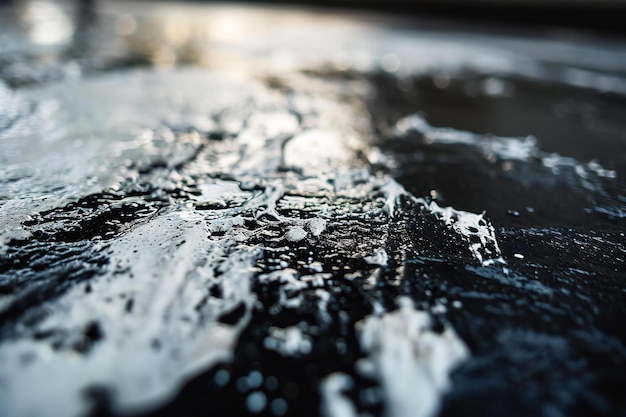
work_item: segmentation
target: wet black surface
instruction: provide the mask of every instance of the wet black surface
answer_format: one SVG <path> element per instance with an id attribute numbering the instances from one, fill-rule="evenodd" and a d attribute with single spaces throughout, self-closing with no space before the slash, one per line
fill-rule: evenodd
<path id="1" fill-rule="evenodd" d="M 452 147 L 444 144 L 429 144 L 419 133 L 398 139 L 387 132 L 395 121 L 417 111 L 434 126 L 442 126 L 489 135 L 517 137 L 535 136 L 542 151 L 580 160 L 595 160 L 615 171 L 620 178 L 626 174 L 626 135 L 621 116 L 626 110 L 626 102 L 623 95 L 518 79 L 497 79 L 500 94 L 494 96 L 484 93 L 484 86 L 491 78 L 470 73 L 451 80 L 435 76 L 413 80 L 411 89 L 403 91 L 394 79 L 379 75 L 372 80 L 378 87 L 378 99 L 368 106 L 382 137 L 381 148 L 389 151 L 401 163 L 393 175 L 415 195 L 425 195 L 434 189 L 447 204 L 473 212 L 486 211 L 491 220 L 504 227 L 555 227 L 615 230 L 617 217 L 622 217 L 623 203 L 617 203 L 617 214 L 609 215 L 593 208 L 607 200 L 618 201 L 626 192 L 622 183 L 603 181 L 596 193 L 582 188 L 575 173 L 563 172 L 559 175 L 549 175 L 547 168 L 539 163 L 531 164 L 494 158 L 487 163 L 478 150 L 465 146 Z M 436 87 L 443 82 L 445 87 Z"/>
<path id="2" fill-rule="evenodd" d="M 360 139 L 395 162 L 369 161 L 357 151 L 352 157 L 365 161 L 368 171 L 389 175 L 413 195 L 461 210 L 481 214 L 493 225 L 504 264 L 481 265 L 468 247 L 474 237 L 461 236 L 420 203 L 403 196 L 395 216 L 384 215 L 385 196 L 382 192 L 361 198 L 287 190 L 277 202 L 277 214 L 298 221 L 326 215 L 326 233 L 286 244 L 283 238 L 285 225 L 267 215 L 247 218 L 241 229 L 251 233 L 245 244 L 265 249 L 254 265 L 251 306 L 241 302 L 217 318 L 220 323 L 233 326 L 250 318 L 236 342 L 231 361 L 221 361 L 194 375 L 170 402 L 139 414 L 149 416 L 252 415 L 320 416 L 320 383 L 333 371 L 350 375 L 355 384 L 344 392 L 362 415 L 383 416 L 386 402 L 379 383 L 356 372 L 355 362 L 366 355 L 359 345 L 355 324 L 381 307 L 388 311 L 396 310 L 396 297 L 407 294 L 420 310 L 431 311 L 438 332 L 451 325 L 471 351 L 471 357 L 452 374 L 453 388 L 444 396 L 440 416 L 625 416 L 626 404 L 622 389 L 626 381 L 626 329 L 624 325 L 626 240 L 624 234 L 626 155 L 626 98 L 619 93 L 512 76 L 503 77 L 463 70 L 443 77 L 435 70 L 406 79 L 382 70 L 325 72 L 317 67 L 298 71 L 309 76 L 304 84 L 294 83 L 289 89 L 315 90 L 314 78 L 337 84 L 357 80 L 371 87 L 373 95 L 338 100 L 359 102 L 374 138 Z M 203 181 L 232 178 L 232 172 L 192 172 L 190 165 L 221 155 L 211 147 L 231 139 L 220 126 L 202 133 L 198 150 L 182 163 L 158 160 L 148 165 L 129 165 L 137 175 L 115 186 L 36 214 L 21 224 L 31 237 L 10 240 L 0 258 L 0 294 L 9 297 L 8 307 L 0 305 L 0 343 L 8 343 L 26 330 L 33 340 L 44 340 L 56 351 L 71 350 L 86 358 L 109 337 L 98 322 L 87 322 L 76 335 L 36 331 L 36 325 L 53 313 L 47 306 L 75 287 L 92 293 L 91 280 L 102 274 L 110 259 L 109 244 L 161 215 L 192 205 L 201 213 L 241 207 L 238 201 L 195 203 Z M 0 81 L 15 91 L 64 79 L 67 64 L 78 65 L 87 79 L 152 65 L 144 48 L 102 56 L 97 46 L 111 41 L 97 29 L 103 22 L 88 14 L 70 46 L 51 57 L 43 70 L 35 64 L 42 57 L 32 50 L 0 55 Z M 416 130 L 401 135 L 393 129 L 400 119 L 419 113 L 430 125 L 495 136 L 536 137 L 538 150 L 531 158 L 513 159 L 486 154 L 475 146 L 433 142 Z M 310 341 L 311 351 L 290 357 L 265 346 L 271 328 L 297 326 Z M 110 416 L 121 414 L 114 406 L 115 386 L 87 386 L 83 393 L 93 405 L 89 415 Z M 553 171 L 541 159 L 553 152 L 580 164 L 595 160 L 616 178 L 586 172 L 584 179 L 572 164 Z M 302 286 L 290 289 L 281 281 L 260 278 L 266 274 L 290 268 Z M 363 259 L 381 246 L 390 257 L 387 265 L 370 264 Z M 205 300 L 226 298 L 219 285 L 208 288 Z M 261 391 L 265 406 L 253 411 L 248 400 Z M 269 180 L 262 177 L 257 185 L 240 187 L 261 194 Z M 283 166 L 271 175 L 286 179 L 293 173 Z M 300 280 L 313 273 L 326 274 L 321 282 Z M 133 297 L 123 299 L 126 313 L 135 311 Z M 303 198 L 305 204 L 290 209 L 289 198 Z M 486 94 L 488 82 L 496 83 L 497 94 Z M 299 298 L 296 308 L 285 305 L 285 299 Z M 172 129 L 178 141 L 189 132 Z M 333 215 L 322 214 L 325 204 L 333 206 Z M 34 72 L 15 71 L 18 62 Z M 227 254 L 236 251 L 236 245 L 224 244 Z M 0 133 L 12 127 L 0 119 Z M 159 340 L 144 349 L 159 350 Z M 222 230 L 210 238 L 229 235 Z M 166 186 L 158 178 L 172 180 Z"/>

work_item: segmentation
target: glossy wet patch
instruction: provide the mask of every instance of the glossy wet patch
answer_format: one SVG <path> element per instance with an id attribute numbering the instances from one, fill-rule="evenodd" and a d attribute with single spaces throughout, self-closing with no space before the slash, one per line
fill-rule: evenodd
<path id="1" fill-rule="evenodd" d="M 34 65 L 42 46 L 28 44 L 14 54 L 16 66 L 0 72 L 4 85 L 0 90 L 0 161 L 0 221 L 0 396 L 0 412 L 10 415 L 314 415 L 435 416 L 615 415 L 625 410 L 620 391 L 626 339 L 620 319 L 625 298 L 622 268 L 626 255 L 623 230 L 623 83 L 616 51 L 599 49 L 596 60 L 587 60 L 579 46 L 483 37 L 461 46 L 457 36 L 398 31 L 338 20 L 322 35 L 313 16 L 275 35 L 275 18 L 287 24 L 292 15 L 275 15 L 271 24 L 243 26 L 234 46 L 217 31 L 209 44 L 196 29 L 179 38 L 166 31 L 151 38 L 156 23 L 179 19 L 156 7 L 154 15 L 136 16 L 131 4 L 94 23 L 103 37 L 56 54 L 47 65 Z M 197 7 L 184 28 L 207 24 L 202 9 L 255 21 L 260 15 Z M 116 58 L 103 53 L 102 45 L 124 45 Z M 124 63 L 162 68 L 123 71 Z M 214 68 L 175 68 L 179 62 Z M 321 35 L 311 42 L 311 23 Z M 0 58 L 11 60 L 11 50 L 1 50 Z"/>

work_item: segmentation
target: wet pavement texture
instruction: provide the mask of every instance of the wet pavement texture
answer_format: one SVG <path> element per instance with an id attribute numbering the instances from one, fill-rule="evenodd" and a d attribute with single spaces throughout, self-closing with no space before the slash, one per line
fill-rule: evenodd
<path id="1" fill-rule="evenodd" d="M 11 3 L 0 11 L 0 416 L 253 415 L 430 417 L 435 416 L 626 416 L 626 327 L 623 323 L 626 292 L 624 217 L 626 213 L 626 43 L 570 33 L 491 31 L 370 15 L 198 4 L 36 1 Z"/>

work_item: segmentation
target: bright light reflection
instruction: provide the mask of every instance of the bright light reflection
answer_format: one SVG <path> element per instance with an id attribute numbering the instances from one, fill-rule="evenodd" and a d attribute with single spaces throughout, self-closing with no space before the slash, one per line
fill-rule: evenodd
<path id="1" fill-rule="evenodd" d="M 69 40 L 73 34 L 75 29 L 73 21 L 60 6 L 50 1 L 44 0 L 37 0 L 26 4 L 22 17 L 24 23 L 29 31 L 29 37 L 33 43 L 44 45 L 50 45 L 63 43 Z"/>

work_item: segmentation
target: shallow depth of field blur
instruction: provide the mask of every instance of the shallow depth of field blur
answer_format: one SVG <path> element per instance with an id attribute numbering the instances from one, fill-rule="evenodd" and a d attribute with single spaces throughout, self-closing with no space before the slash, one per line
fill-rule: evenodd
<path id="1" fill-rule="evenodd" d="M 622 321 L 626 299 L 626 183 L 626 42 L 618 27 L 622 11 L 616 2 L 478 4 L 473 2 L 242 3 L 13 0 L 0 2 L 0 416 L 248 416 L 400 417 L 471 416 L 625 416 L 626 328 Z"/>

